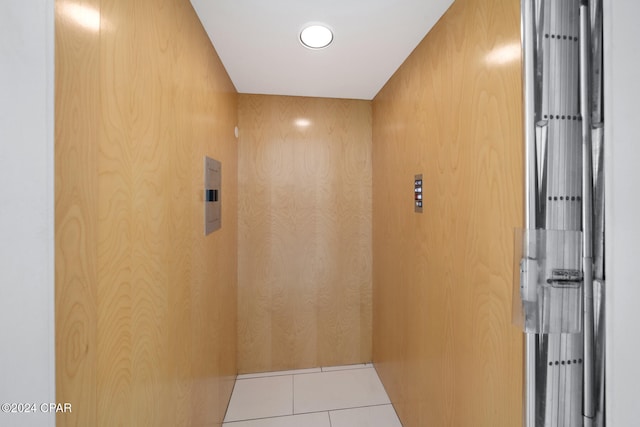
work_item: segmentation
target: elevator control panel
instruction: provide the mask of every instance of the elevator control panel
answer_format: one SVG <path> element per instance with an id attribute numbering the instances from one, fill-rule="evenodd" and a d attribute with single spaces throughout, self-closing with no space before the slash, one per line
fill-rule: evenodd
<path id="1" fill-rule="evenodd" d="M 221 227 L 221 163 L 214 159 L 205 156 L 204 163 L 204 208 L 205 230 L 205 236 Z"/>
<path id="2" fill-rule="evenodd" d="M 417 213 L 423 213 L 423 182 L 422 173 L 414 176 L 414 211 Z"/>

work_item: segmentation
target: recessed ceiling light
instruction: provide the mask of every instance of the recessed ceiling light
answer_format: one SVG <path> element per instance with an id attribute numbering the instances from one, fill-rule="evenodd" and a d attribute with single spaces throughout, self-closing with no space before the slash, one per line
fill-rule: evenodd
<path id="1" fill-rule="evenodd" d="M 302 129 L 303 128 L 309 127 L 311 125 L 311 121 L 309 119 L 303 118 L 299 118 L 295 120 L 294 123 L 297 127 Z"/>
<path id="2" fill-rule="evenodd" d="M 333 32 L 326 26 L 318 24 L 314 24 L 306 27 L 300 32 L 300 42 L 306 47 L 312 49 L 321 49 L 327 47 L 333 41 Z"/>

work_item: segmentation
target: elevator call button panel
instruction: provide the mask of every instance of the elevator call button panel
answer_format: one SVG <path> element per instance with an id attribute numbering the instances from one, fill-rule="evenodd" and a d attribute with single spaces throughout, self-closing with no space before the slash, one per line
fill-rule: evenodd
<path id="1" fill-rule="evenodd" d="M 214 159 L 205 156 L 204 163 L 204 207 L 205 229 L 205 236 L 221 228 L 221 163 Z"/>
<path id="2" fill-rule="evenodd" d="M 414 176 L 414 211 L 418 213 L 422 213 L 423 209 L 423 182 L 422 173 Z"/>

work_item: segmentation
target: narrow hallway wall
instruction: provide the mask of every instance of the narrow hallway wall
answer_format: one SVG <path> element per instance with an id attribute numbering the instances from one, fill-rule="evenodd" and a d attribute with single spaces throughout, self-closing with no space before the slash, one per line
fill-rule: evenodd
<path id="1" fill-rule="evenodd" d="M 72 403 L 72 413 L 57 414 L 57 426 L 186 426 L 220 425 L 236 375 L 237 207 L 237 142 L 232 131 L 237 122 L 237 94 L 188 0 L 91 0 L 80 2 L 56 0 L 55 164 L 56 356 L 56 401 Z M 222 229 L 206 237 L 203 232 L 203 158 L 206 154 L 222 161 Z"/>
<path id="2" fill-rule="evenodd" d="M 405 427 L 512 427 L 521 424 L 522 332 L 511 324 L 514 228 L 522 226 L 523 201 L 519 2 L 496 0 L 457 0 L 373 101 L 373 359 L 380 376 Z M 413 213 L 413 174 L 424 174 L 424 213 Z"/>
<path id="3" fill-rule="evenodd" d="M 239 373 L 315 367 L 365 362 L 371 360 L 371 105 L 370 101 L 257 95 L 239 95 L 239 193 L 238 352 Z"/>

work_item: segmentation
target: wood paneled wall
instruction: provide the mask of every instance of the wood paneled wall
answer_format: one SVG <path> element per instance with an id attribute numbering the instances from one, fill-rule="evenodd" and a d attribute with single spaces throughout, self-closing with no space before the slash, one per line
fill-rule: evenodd
<path id="1" fill-rule="evenodd" d="M 238 276 L 239 368 L 240 373 L 356 363 L 370 361 L 371 355 L 371 102 L 364 101 L 275 96 L 239 95 L 240 146 L 239 151 L 239 270 Z"/>
<path id="2" fill-rule="evenodd" d="M 513 228 L 522 226 L 523 198 L 519 2 L 499 0 L 457 0 L 375 98 L 373 106 L 373 358 L 376 366 L 405 427 L 510 427 L 521 425 L 522 332 L 511 324 Z M 412 197 L 414 173 L 424 175 L 424 214 L 414 213 Z"/>
<path id="3" fill-rule="evenodd" d="M 56 361 L 57 401 L 72 403 L 73 413 L 58 414 L 57 426 L 209 426 L 221 423 L 236 376 L 237 208 L 237 142 L 232 131 L 237 122 L 237 94 L 188 0 L 56 0 L 55 158 L 56 195 Z M 222 229 L 205 238 L 203 231 L 203 158 L 206 154 L 222 161 Z"/>

